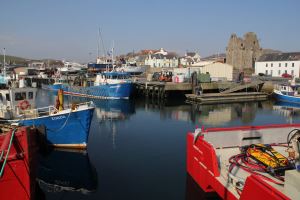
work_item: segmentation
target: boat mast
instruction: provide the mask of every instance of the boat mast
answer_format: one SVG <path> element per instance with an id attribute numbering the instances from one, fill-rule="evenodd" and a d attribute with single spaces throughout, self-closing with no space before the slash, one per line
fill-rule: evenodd
<path id="1" fill-rule="evenodd" d="M 6 50 L 4 47 L 3 52 L 3 59 L 4 59 L 3 63 L 4 61 L 3 65 L 4 69 L 3 70 L 4 77 L 6 77 L 6 59 L 5 61 L 6 55 Z"/>
<path id="2" fill-rule="evenodd" d="M 113 72 L 114 70 L 113 57 L 114 47 L 114 42 L 113 40 L 111 52 L 111 55 L 112 59 L 111 57 L 112 63 Z"/>
<path id="3" fill-rule="evenodd" d="M 100 37 L 101 39 L 100 32 L 100 27 L 98 30 L 98 36 L 97 49 L 97 59 L 101 58 L 99 57 L 100 55 L 99 56 L 100 52 Z"/>

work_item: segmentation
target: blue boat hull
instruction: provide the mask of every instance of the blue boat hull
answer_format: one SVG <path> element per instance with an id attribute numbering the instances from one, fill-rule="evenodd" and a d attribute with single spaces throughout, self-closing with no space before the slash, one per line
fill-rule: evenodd
<path id="1" fill-rule="evenodd" d="M 121 83 L 119 84 L 109 84 L 96 86 L 84 87 L 72 87 L 63 85 L 62 89 L 64 90 L 64 94 L 70 95 L 87 97 L 92 98 L 114 99 L 127 99 L 131 96 L 133 89 L 133 83 Z"/>
<path id="2" fill-rule="evenodd" d="M 48 90 L 55 91 L 59 91 L 57 90 L 62 89 L 63 85 L 62 87 L 63 84 L 57 83 L 59 84 L 47 85 L 43 85 L 42 88 Z"/>
<path id="3" fill-rule="evenodd" d="M 46 128 L 46 136 L 47 142 L 51 145 L 59 147 L 72 148 L 86 148 L 88 141 L 90 126 L 93 114 L 94 108 L 84 110 L 76 111 L 69 113 L 52 116 L 48 116 L 25 120 L 20 121 L 21 124 L 27 126 L 34 125 L 38 126 L 39 125 L 44 125 Z"/>
<path id="4" fill-rule="evenodd" d="M 293 96 L 281 94 L 281 93 L 274 92 L 273 95 L 276 99 L 277 100 L 279 101 L 293 103 L 300 104 L 300 97 Z"/>

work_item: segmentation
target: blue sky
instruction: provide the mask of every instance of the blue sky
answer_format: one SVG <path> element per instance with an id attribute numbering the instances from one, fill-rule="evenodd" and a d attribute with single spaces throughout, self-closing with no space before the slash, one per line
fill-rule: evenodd
<path id="1" fill-rule="evenodd" d="M 249 31 L 257 33 L 262 48 L 270 48 L 285 51 L 300 51 L 300 28 L 299 24 L 300 14 L 300 1 L 294 0 L 274 0 L 270 1 L 254 0 L 249 1 L 237 0 L 209 0 L 205 1 L 195 0 L 118 0 L 51 0 L 47 1 L 33 0 L 0 0 L 0 49 L 7 48 L 7 54 L 31 58 L 50 58 L 74 60 L 83 62 L 93 59 L 97 56 L 98 28 L 100 27 L 106 49 L 109 49 L 114 40 L 116 54 L 120 54 L 145 49 L 157 49 L 161 47 L 182 54 L 187 50 L 192 51 L 198 51 L 202 57 L 217 53 L 225 52 L 230 35 L 235 32 L 240 37 Z"/>

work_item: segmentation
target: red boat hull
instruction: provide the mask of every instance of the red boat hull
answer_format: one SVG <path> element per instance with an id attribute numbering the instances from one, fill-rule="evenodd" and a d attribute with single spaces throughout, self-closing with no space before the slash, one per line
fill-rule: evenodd
<path id="1" fill-rule="evenodd" d="M 268 200 L 284 200 L 291 199 L 270 185 L 263 181 L 255 175 L 251 175 L 246 179 L 245 186 L 239 197 L 230 192 L 225 185 L 221 183 L 219 179 L 220 175 L 216 153 L 214 147 L 208 142 L 204 140 L 203 136 L 199 136 L 195 141 L 195 137 L 193 133 L 188 133 L 187 138 L 187 171 L 190 175 L 201 188 L 206 192 L 215 192 L 223 199 L 230 200 L 234 200 L 238 199 L 245 200 L 261 199 Z M 246 127 L 224 128 L 214 128 L 208 129 L 203 131 L 204 135 L 210 131 L 223 131 L 226 135 L 226 131 L 239 130 L 246 130 L 251 129 L 256 130 L 270 128 L 289 127 L 293 127 L 296 125 L 273 125 L 269 126 Z"/>
<path id="2" fill-rule="evenodd" d="M 38 149 L 37 142 L 37 137 L 35 129 L 31 129 L 28 127 L 20 127 L 15 133 L 12 143 L 11 147 L 5 167 L 3 173 L 2 177 L 0 179 L 0 195 L 1 199 L 20 200 L 27 200 L 34 199 L 36 175 L 35 173 L 36 169 L 36 153 Z M 0 134 L 0 139 L 1 149 L 7 150 L 12 131 L 4 134 Z M 5 155 L 1 161 L 1 166 L 2 166 Z"/>

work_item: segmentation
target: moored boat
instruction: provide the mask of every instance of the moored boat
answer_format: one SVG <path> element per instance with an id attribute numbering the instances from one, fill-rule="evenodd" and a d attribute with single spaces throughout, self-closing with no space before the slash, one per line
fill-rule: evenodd
<path id="1" fill-rule="evenodd" d="M 300 94 L 298 94 L 297 88 L 289 85 L 278 85 L 273 91 L 273 96 L 279 101 L 293 103 L 300 104 Z"/>
<path id="2" fill-rule="evenodd" d="M 148 66 L 144 66 L 128 65 L 124 65 L 122 66 L 118 68 L 117 69 L 116 67 L 117 71 L 130 73 L 132 75 L 138 75 L 142 74 L 146 71 L 147 67 Z"/>
<path id="3" fill-rule="evenodd" d="M 192 133 L 188 133 L 187 138 L 187 171 L 199 186 L 206 192 L 215 192 L 223 199 L 297 199 L 299 196 L 300 173 L 295 169 L 299 169 L 299 162 L 300 124 L 282 124 L 280 125 L 250 126 L 222 128 L 197 129 Z"/>
<path id="4" fill-rule="evenodd" d="M 64 94 L 68 95 L 84 97 L 90 98 L 107 99 L 129 99 L 132 93 L 133 89 L 133 82 L 131 81 L 128 73 L 120 72 L 103 72 L 105 73 L 98 74 L 94 83 L 94 86 L 83 87 L 79 86 L 69 86 L 63 85 L 62 88 L 64 90 Z"/>
<path id="5" fill-rule="evenodd" d="M 86 148 L 88 140 L 89 131 L 94 109 L 94 106 L 92 102 L 88 102 L 70 105 L 68 108 L 64 109 L 63 96 L 61 91 L 56 105 L 36 108 L 36 101 L 37 89 L 23 86 L 21 87 L 7 87 L 0 90 L 0 117 L 4 121 L 11 123 L 16 123 L 27 126 L 36 125 L 44 125 L 46 129 L 46 137 L 48 144 L 58 147 L 73 148 Z"/>
<path id="6" fill-rule="evenodd" d="M 46 137 L 48 145 L 65 148 L 85 148 L 87 147 L 89 132 L 94 110 L 93 102 L 84 102 L 86 103 L 77 104 L 66 109 L 60 110 L 52 106 L 45 107 L 32 110 L 33 116 L 29 116 L 23 119 L 16 120 L 12 120 L 11 122 L 18 123 L 22 125 L 28 126 L 33 125 L 44 125 L 46 129 Z"/>
<path id="7" fill-rule="evenodd" d="M 20 200 L 18 199 L 27 200 L 31 200 L 35 199 L 36 166 L 38 146 L 37 141 L 37 134 L 35 129 L 28 127 L 18 127 L 5 132 L 0 134 L 0 150 L 1 154 L 0 161 L 1 170 L 0 179 L 0 198 L 5 199 Z"/>

